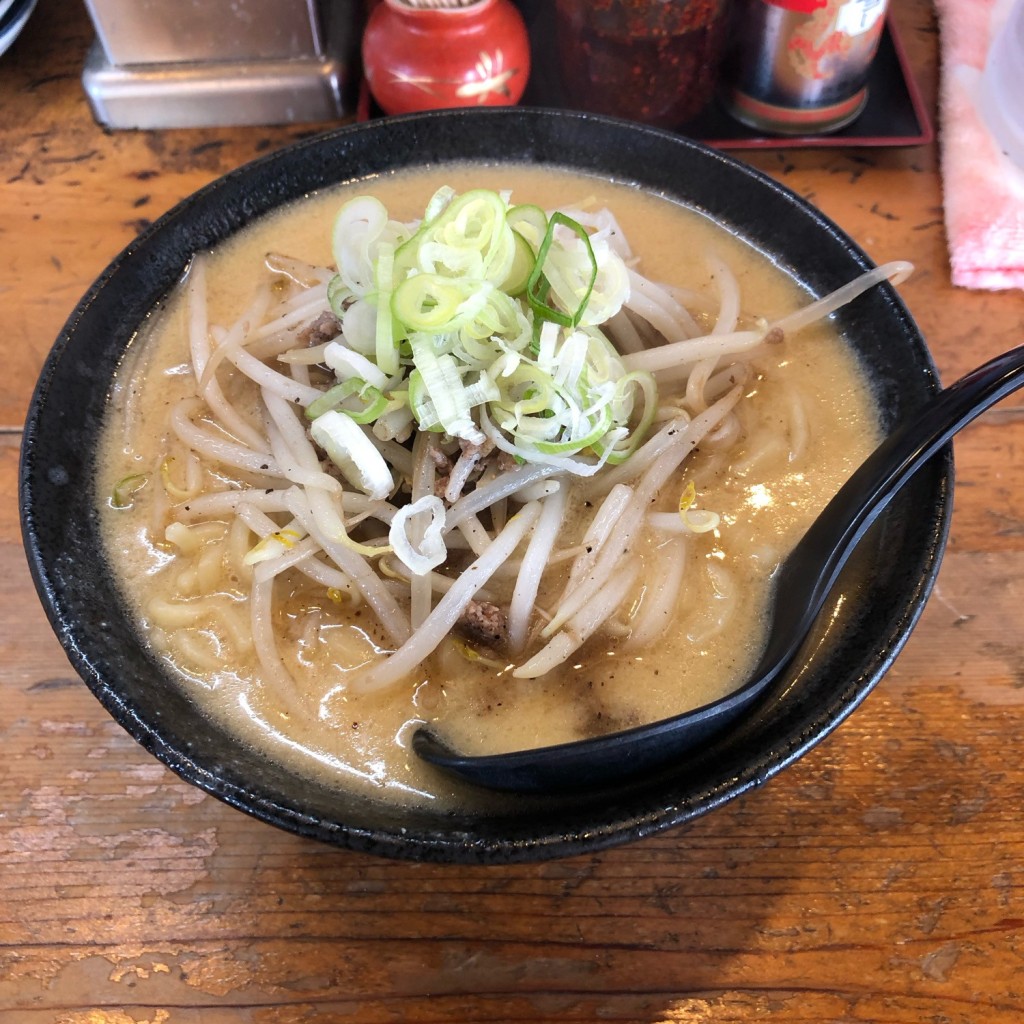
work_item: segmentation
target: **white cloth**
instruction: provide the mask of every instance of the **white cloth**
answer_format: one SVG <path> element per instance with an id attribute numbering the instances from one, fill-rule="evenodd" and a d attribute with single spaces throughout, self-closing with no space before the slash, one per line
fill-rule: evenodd
<path id="1" fill-rule="evenodd" d="M 999 148 L 988 127 L 978 103 L 982 75 L 991 38 L 1005 20 L 1013 0 L 935 0 L 940 19 L 942 67 L 940 132 L 945 219 L 953 284 L 963 287 L 994 290 L 1024 287 L 1024 171 Z"/>

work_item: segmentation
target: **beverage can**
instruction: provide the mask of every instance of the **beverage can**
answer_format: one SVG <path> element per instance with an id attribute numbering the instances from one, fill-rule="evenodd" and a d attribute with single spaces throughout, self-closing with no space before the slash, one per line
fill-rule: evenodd
<path id="1" fill-rule="evenodd" d="M 852 122 L 862 110 L 867 100 L 867 78 L 881 37 L 888 0 L 736 0 L 734 28 L 735 44 L 727 64 L 725 101 L 734 117 L 755 128 L 779 134 L 810 134 L 834 131 Z"/>

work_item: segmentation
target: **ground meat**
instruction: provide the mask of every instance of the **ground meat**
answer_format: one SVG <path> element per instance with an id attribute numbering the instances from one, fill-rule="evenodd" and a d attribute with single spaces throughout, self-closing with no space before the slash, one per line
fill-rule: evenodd
<path id="1" fill-rule="evenodd" d="M 495 444 L 491 439 L 487 438 L 479 444 L 460 438 L 459 443 L 463 455 L 472 458 L 478 458 L 487 456 L 494 450 Z"/>
<path id="2" fill-rule="evenodd" d="M 338 337 L 341 332 L 341 324 L 337 317 L 331 312 L 324 312 L 314 321 L 300 332 L 297 337 L 299 343 L 308 347 L 313 347 L 333 340 Z"/>
<path id="3" fill-rule="evenodd" d="M 430 445 L 429 450 L 429 455 L 435 466 L 434 495 L 440 498 L 444 499 L 453 465 L 451 458 L 447 455 L 436 445 Z"/>
<path id="4" fill-rule="evenodd" d="M 434 444 L 429 447 L 429 455 L 435 466 L 437 472 L 446 474 L 450 473 L 452 463 L 450 457 L 446 453 Z"/>
<path id="5" fill-rule="evenodd" d="M 489 466 L 494 466 L 501 472 L 507 472 L 517 467 L 517 462 L 511 454 L 498 450 L 489 438 L 479 445 L 464 439 L 459 439 L 460 453 L 449 455 L 436 446 L 431 448 L 430 455 L 435 465 L 434 494 L 451 504 L 473 486 Z M 454 480 L 454 493 L 448 493 Z"/>
<path id="6" fill-rule="evenodd" d="M 471 488 L 482 475 L 493 460 L 497 460 L 500 467 L 502 452 L 496 452 L 494 442 L 488 439 L 478 445 L 460 438 L 460 454 L 446 474 L 444 480 L 440 481 L 436 492 L 450 502 L 457 500 L 467 488 Z"/>
<path id="7" fill-rule="evenodd" d="M 469 640 L 490 647 L 499 646 L 507 642 L 507 618 L 503 609 L 492 602 L 470 600 L 461 617 L 456 624 L 457 631 Z"/>

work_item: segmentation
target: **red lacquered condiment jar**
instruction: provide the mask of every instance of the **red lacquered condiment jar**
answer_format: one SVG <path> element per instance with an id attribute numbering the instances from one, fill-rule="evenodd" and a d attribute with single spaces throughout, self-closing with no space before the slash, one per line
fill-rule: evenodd
<path id="1" fill-rule="evenodd" d="M 372 97 L 387 115 L 451 107 L 517 104 L 525 88 L 530 68 L 529 38 L 522 17 L 510 0 L 380 0 L 370 15 L 363 38 L 362 51 L 364 71 Z"/>
<path id="2" fill-rule="evenodd" d="M 571 105 L 594 112 L 623 117 L 673 129 L 698 114 L 714 96 L 726 29 L 728 0 L 556 0 L 558 50 L 562 64 L 563 87 Z"/>

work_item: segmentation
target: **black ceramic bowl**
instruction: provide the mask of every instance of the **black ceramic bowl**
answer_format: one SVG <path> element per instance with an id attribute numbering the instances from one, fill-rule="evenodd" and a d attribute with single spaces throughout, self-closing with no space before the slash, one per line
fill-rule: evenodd
<path id="1" fill-rule="evenodd" d="M 396 857 L 471 862 L 503 862 L 564 856 L 638 838 L 693 818 L 767 780 L 825 736 L 855 708 L 889 666 L 915 623 L 938 570 L 951 503 L 951 462 L 948 451 L 916 476 L 865 540 L 860 557 L 869 572 L 848 572 L 836 589 L 846 597 L 844 612 L 737 728 L 682 764 L 619 788 L 584 795 L 514 799 L 493 815 L 455 815 L 381 807 L 299 778 L 231 739 L 201 716 L 140 642 L 101 556 L 93 483 L 93 461 L 112 377 L 137 326 L 179 279 L 193 251 L 213 246 L 266 211 L 325 185 L 451 159 L 552 163 L 636 184 L 705 212 L 765 252 L 816 295 L 829 291 L 871 265 L 859 248 L 811 206 L 769 179 L 719 153 L 667 133 L 588 115 L 519 109 L 442 112 L 367 123 L 303 142 L 233 172 L 176 206 L 119 255 L 75 309 L 45 364 L 26 423 L 20 480 L 23 532 L 34 579 L 53 626 L 77 671 L 116 720 L 141 744 L 186 780 L 266 822 L 337 845 Z M 914 323 L 892 289 L 880 286 L 836 316 L 876 387 L 883 415 L 894 424 L 938 388 L 934 365 Z"/>

